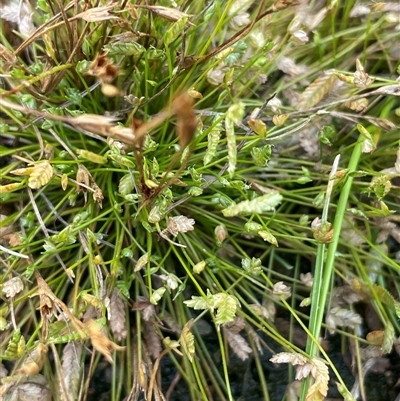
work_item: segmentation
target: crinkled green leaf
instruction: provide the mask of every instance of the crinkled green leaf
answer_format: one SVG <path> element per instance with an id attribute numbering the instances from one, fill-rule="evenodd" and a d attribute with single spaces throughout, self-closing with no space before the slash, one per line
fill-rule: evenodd
<path id="1" fill-rule="evenodd" d="M 203 309 L 204 310 L 209 309 L 213 309 L 215 304 L 214 300 L 214 296 L 212 295 L 208 289 L 207 288 L 207 293 L 206 297 L 198 296 L 194 296 L 190 297 L 193 299 L 184 301 L 184 302 L 187 306 L 197 310 Z"/>
<path id="2" fill-rule="evenodd" d="M 257 166 L 263 167 L 267 166 L 270 159 L 271 154 L 272 150 L 272 146 L 270 145 L 266 145 L 262 147 L 254 147 L 251 151 L 251 155 L 254 161 Z"/>
<path id="3" fill-rule="evenodd" d="M 125 174 L 120 180 L 118 188 L 120 194 L 125 196 L 132 193 L 134 187 L 134 183 L 131 174 Z"/>
<path id="4" fill-rule="evenodd" d="M 242 259 L 241 264 L 244 270 L 249 273 L 255 275 L 260 275 L 262 271 L 262 264 L 261 259 L 253 257 L 252 259 L 248 258 Z"/>
<path id="5" fill-rule="evenodd" d="M 236 167 L 237 159 L 237 155 L 236 138 L 234 130 L 234 124 L 237 124 L 241 122 L 245 112 L 243 104 L 239 102 L 230 106 L 227 112 L 225 120 L 225 126 L 227 142 L 228 154 L 228 172 L 231 178 L 233 177 Z"/>
<path id="6" fill-rule="evenodd" d="M 281 194 L 277 191 L 271 191 L 270 193 L 263 195 L 252 200 L 246 200 L 222 210 L 223 215 L 226 217 L 230 217 L 235 216 L 241 214 L 241 215 L 256 214 L 260 214 L 264 212 L 273 211 L 276 206 L 280 204 L 283 198 Z"/>
<path id="7" fill-rule="evenodd" d="M 146 49 L 141 45 L 137 42 L 131 41 L 133 42 L 122 42 L 110 44 L 108 44 L 104 46 L 104 50 L 110 55 L 136 56 L 138 56 L 146 52 Z"/>
<path id="8" fill-rule="evenodd" d="M 171 44 L 183 31 L 188 19 L 188 17 L 182 17 L 177 21 L 171 25 L 171 26 L 166 32 L 164 36 L 164 44 L 167 45 Z"/>
<path id="9" fill-rule="evenodd" d="M 265 242 L 266 241 L 275 246 L 278 247 L 278 243 L 277 240 L 274 235 L 273 235 L 269 232 L 265 230 L 260 230 L 258 233 L 262 238 Z"/>
<path id="10" fill-rule="evenodd" d="M 215 302 L 215 307 L 217 308 L 217 312 L 215 322 L 218 325 L 234 321 L 237 308 L 239 303 L 236 297 L 223 293 L 218 293 L 220 294 L 215 294 L 214 298 Z"/>
<path id="11" fill-rule="evenodd" d="M 210 163 L 215 156 L 220 138 L 221 136 L 222 127 L 222 123 L 220 122 L 216 124 L 212 127 L 212 128 L 208 134 L 208 138 L 207 149 L 203 160 L 203 164 L 206 165 Z"/>
<path id="12" fill-rule="evenodd" d="M 185 325 L 182 330 L 180 337 L 180 343 L 185 353 L 190 361 L 191 362 L 192 362 L 195 351 L 194 336 L 190 331 L 191 326 L 193 325 L 194 319 L 190 319 Z"/>

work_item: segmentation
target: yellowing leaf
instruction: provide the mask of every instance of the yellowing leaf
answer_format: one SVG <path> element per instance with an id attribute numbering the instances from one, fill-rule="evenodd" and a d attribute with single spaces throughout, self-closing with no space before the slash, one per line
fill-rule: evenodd
<path id="1" fill-rule="evenodd" d="M 28 181 L 28 186 L 33 189 L 37 189 L 42 187 L 49 182 L 53 175 L 53 168 L 49 162 L 45 161 L 35 165 L 31 174 Z"/>
<path id="2" fill-rule="evenodd" d="M 300 111 L 304 111 L 318 104 L 327 94 L 332 88 L 337 78 L 331 71 L 327 71 L 321 75 L 312 83 L 307 87 L 301 95 L 297 108 Z"/>
<path id="3" fill-rule="evenodd" d="M 182 330 L 180 338 L 180 342 L 185 353 L 190 361 L 191 363 L 195 353 L 194 336 L 190 331 L 191 326 L 193 325 L 194 319 L 190 319 L 185 325 Z"/>

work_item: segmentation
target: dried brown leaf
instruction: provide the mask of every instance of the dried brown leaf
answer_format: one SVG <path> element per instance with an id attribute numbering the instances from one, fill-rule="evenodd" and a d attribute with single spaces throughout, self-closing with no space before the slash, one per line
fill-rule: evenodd
<path id="1" fill-rule="evenodd" d="M 150 319 L 154 316 L 156 316 L 156 313 L 154 305 L 150 303 L 150 302 L 146 297 L 142 296 L 137 296 L 137 301 L 133 304 L 132 309 L 133 310 L 140 310 L 142 313 L 143 319 L 146 321 L 150 321 Z"/>
<path id="2" fill-rule="evenodd" d="M 114 337 L 116 340 L 120 341 L 126 338 L 127 334 L 126 320 L 125 309 L 125 305 L 123 301 L 120 296 L 120 293 L 118 289 L 114 288 L 111 295 L 110 302 L 110 314 L 109 318 L 110 322 L 110 327 Z"/>
<path id="3" fill-rule="evenodd" d="M 64 386 L 68 391 L 69 399 L 74 400 L 78 399 L 79 384 L 79 380 L 82 366 L 80 362 L 82 351 L 82 344 L 76 341 L 74 342 L 70 342 L 66 344 L 63 350 L 62 359 L 62 367 L 63 377 L 61 378 L 64 382 Z"/>
<path id="4" fill-rule="evenodd" d="M 153 323 L 148 321 L 144 321 L 143 324 L 143 330 L 145 342 L 150 354 L 153 358 L 155 360 L 160 356 L 162 349 L 162 344 L 160 338 L 158 334 L 154 328 L 154 324 Z"/>
<path id="5" fill-rule="evenodd" d="M 126 348 L 116 344 L 110 340 L 108 338 L 101 330 L 100 326 L 97 322 L 93 320 L 89 320 L 88 322 L 84 324 L 86 332 L 90 338 L 93 348 L 104 355 L 108 362 L 112 364 L 113 360 L 111 356 L 111 352 L 115 350 L 123 350 Z"/>
<path id="6" fill-rule="evenodd" d="M 197 125 L 197 121 L 196 116 L 194 112 L 193 105 L 193 99 L 186 93 L 179 96 L 173 100 L 172 105 L 172 109 L 177 118 L 177 134 L 179 141 L 180 148 L 183 149 L 190 143 L 194 136 L 196 131 Z"/>
<path id="7" fill-rule="evenodd" d="M 13 297 L 20 292 L 23 291 L 24 287 L 22 280 L 18 277 L 14 277 L 9 280 L 3 283 L 2 290 L 5 294 L 7 298 Z"/>
<path id="8" fill-rule="evenodd" d="M 135 7 L 137 7 L 144 8 L 149 10 L 158 16 L 172 22 L 175 22 L 184 17 L 190 17 L 191 15 L 185 13 L 174 8 L 165 7 L 161 6 L 139 5 L 135 5 Z"/>
<path id="9" fill-rule="evenodd" d="M 331 70 L 326 71 L 321 75 L 303 91 L 298 103 L 297 108 L 300 111 L 304 111 L 316 105 L 327 95 L 334 85 L 337 79 Z"/>
<path id="10" fill-rule="evenodd" d="M 109 13 L 112 9 L 118 6 L 118 2 L 115 2 L 108 5 L 99 7 L 94 7 L 76 15 L 75 15 L 74 19 L 82 19 L 86 21 L 87 22 L 93 22 L 109 20 L 118 18 L 118 17 Z"/>
<path id="11" fill-rule="evenodd" d="M 46 356 L 48 351 L 48 347 L 43 343 L 39 343 L 37 347 L 33 351 L 29 353 L 21 368 L 15 371 L 15 375 L 23 375 L 32 376 L 37 375 L 40 371 L 45 361 Z"/>
<path id="12" fill-rule="evenodd" d="M 247 341 L 239 334 L 237 334 L 228 329 L 224 326 L 222 326 L 224 334 L 230 346 L 235 354 L 243 361 L 247 359 L 252 352 L 252 348 L 248 345 Z"/>

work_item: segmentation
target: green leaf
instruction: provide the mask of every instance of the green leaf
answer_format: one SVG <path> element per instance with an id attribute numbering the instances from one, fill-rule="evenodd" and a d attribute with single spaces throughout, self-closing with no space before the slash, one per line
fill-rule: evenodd
<path id="1" fill-rule="evenodd" d="M 125 174 L 120 180 L 118 188 L 120 194 L 125 196 L 132 193 L 132 192 L 134 188 L 134 183 L 131 174 Z"/>
<path id="2" fill-rule="evenodd" d="M 251 155 L 256 165 L 261 167 L 265 167 L 267 166 L 270 159 L 272 150 L 272 146 L 270 145 L 266 145 L 262 147 L 256 147 L 251 150 Z"/>
<path id="3" fill-rule="evenodd" d="M 172 24 L 172 25 L 166 32 L 164 36 L 164 44 L 167 46 L 173 42 L 180 35 L 181 35 L 187 22 L 188 18 L 187 16 L 180 18 L 179 20 Z"/>
<path id="4" fill-rule="evenodd" d="M 299 178 L 296 180 L 296 183 L 303 184 L 310 182 L 313 182 L 311 181 L 313 180 L 308 177 L 304 176 Z"/>
<path id="5" fill-rule="evenodd" d="M 180 343 L 185 353 L 190 361 L 191 362 L 193 361 L 193 357 L 195 353 L 194 336 L 190 331 L 190 329 L 193 325 L 194 319 L 190 319 L 185 325 L 182 330 L 180 337 Z"/>
<path id="6" fill-rule="evenodd" d="M 262 230 L 263 226 L 261 224 L 250 221 L 244 225 L 245 230 L 250 233 L 253 232 L 259 232 L 257 231 Z"/>
<path id="7" fill-rule="evenodd" d="M 196 310 L 201 310 L 214 309 L 214 297 L 210 292 L 208 288 L 206 297 L 198 296 L 193 296 L 192 295 L 191 300 L 187 300 L 183 302 L 187 305 L 187 306 Z"/>
<path id="8" fill-rule="evenodd" d="M 222 122 L 219 122 L 214 125 L 208 134 L 208 138 L 207 149 L 204 157 L 203 162 L 204 165 L 208 165 L 212 160 L 215 156 L 217 150 L 218 144 L 220 140 L 222 128 Z M 215 117 L 214 122 L 217 118 L 220 119 L 220 117 Z"/>
<path id="9" fill-rule="evenodd" d="M 189 189 L 188 194 L 192 196 L 199 196 L 203 193 L 203 189 L 199 187 L 194 186 Z"/>
<path id="10" fill-rule="evenodd" d="M 158 301 L 162 298 L 166 290 L 166 288 L 165 287 L 161 287 L 154 291 L 150 297 L 150 302 L 155 305 L 157 305 Z"/>
<path id="11" fill-rule="evenodd" d="M 219 325 L 229 322 L 232 322 L 235 318 L 236 311 L 239 304 L 239 302 L 236 297 L 223 293 L 219 293 L 214 295 L 215 305 L 217 312 L 215 322 L 218 326 Z"/>
<path id="12" fill-rule="evenodd" d="M 281 194 L 277 191 L 271 191 L 270 193 L 263 195 L 252 200 L 247 200 L 234 205 L 222 210 L 223 215 L 226 217 L 232 217 L 240 214 L 243 215 L 254 214 L 252 213 L 260 214 L 264 212 L 273 211 L 275 210 L 275 207 L 281 203 L 283 198 Z"/>
<path id="13" fill-rule="evenodd" d="M 273 235 L 269 232 L 265 230 L 262 230 L 257 233 L 262 237 L 264 241 L 266 241 L 275 246 L 278 247 L 278 243 L 277 240 L 274 235 Z"/>
<path id="14" fill-rule="evenodd" d="M 121 43 L 122 42 L 118 43 L 108 44 L 104 46 L 105 51 L 107 51 L 109 55 L 132 56 L 140 56 L 141 54 L 146 52 L 146 50 L 143 46 L 136 42 L 125 42 Z"/>
<path id="15" fill-rule="evenodd" d="M 241 263 L 242 267 L 245 271 L 249 273 L 257 276 L 261 274 L 262 270 L 262 264 L 261 259 L 253 257 L 252 259 L 248 258 L 242 259 Z"/>
<path id="16" fill-rule="evenodd" d="M 236 138 L 234 130 L 234 124 L 242 123 L 241 122 L 245 112 L 243 103 L 239 102 L 230 106 L 227 112 L 225 120 L 225 126 L 227 142 L 228 154 L 228 172 L 231 178 L 233 177 L 236 168 L 237 158 L 237 153 Z"/>

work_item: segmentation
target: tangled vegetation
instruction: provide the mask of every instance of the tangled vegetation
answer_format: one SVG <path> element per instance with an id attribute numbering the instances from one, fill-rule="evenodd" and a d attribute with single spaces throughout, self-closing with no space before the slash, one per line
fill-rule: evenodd
<path id="1" fill-rule="evenodd" d="M 36 5 L 12 0 L 2 5 L 0 129 L 0 258 L 1 298 L 0 321 L 1 395 L 6 400 L 259 400 L 316 401 L 330 398 L 367 401 L 395 399 L 399 344 L 400 177 L 400 85 L 399 8 L 397 3 L 301 1 L 186 0 L 91 2 L 37 0 Z M 365 380 L 373 369 L 388 380 L 376 391 Z"/>

